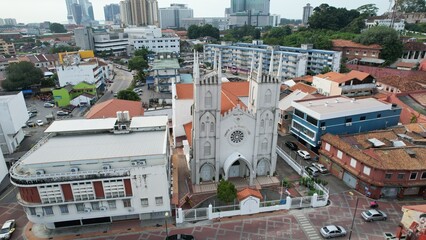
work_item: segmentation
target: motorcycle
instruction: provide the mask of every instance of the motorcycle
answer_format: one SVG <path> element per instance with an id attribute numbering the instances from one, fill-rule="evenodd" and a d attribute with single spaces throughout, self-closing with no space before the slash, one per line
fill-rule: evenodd
<path id="1" fill-rule="evenodd" d="M 370 208 L 375 209 L 379 207 L 378 203 L 376 201 L 372 201 L 371 203 L 370 201 Z"/>

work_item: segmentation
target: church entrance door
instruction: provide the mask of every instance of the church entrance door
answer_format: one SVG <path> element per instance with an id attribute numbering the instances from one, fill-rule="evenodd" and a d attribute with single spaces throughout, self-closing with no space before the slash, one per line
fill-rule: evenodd
<path id="1" fill-rule="evenodd" d="M 200 176 L 202 179 L 202 181 L 211 181 L 213 177 L 214 171 L 213 167 L 209 164 L 205 164 L 201 167 Z"/>
<path id="2" fill-rule="evenodd" d="M 257 174 L 259 176 L 266 176 L 268 174 L 269 168 L 269 164 L 268 160 L 264 159 L 260 160 L 257 166 L 257 170 L 256 168 Z"/>
<path id="3" fill-rule="evenodd" d="M 229 170 L 229 177 L 239 177 L 240 175 L 240 161 L 237 161 L 233 163 Z"/>

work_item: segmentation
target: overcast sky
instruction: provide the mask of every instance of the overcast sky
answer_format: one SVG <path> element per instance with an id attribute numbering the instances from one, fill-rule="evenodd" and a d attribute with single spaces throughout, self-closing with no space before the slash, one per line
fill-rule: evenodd
<path id="1" fill-rule="evenodd" d="M 48 21 L 55 22 L 66 23 L 66 9 L 65 0 L 0 0 L 0 18 L 14 18 L 20 23 L 24 23 Z M 325 2 L 331 6 L 340 7 L 345 7 L 349 9 L 354 9 L 365 4 L 374 2 L 370 0 L 306 0 L 271 0 L 271 14 L 280 14 L 281 18 L 298 19 L 302 19 L 302 8 L 308 3 L 315 7 Z M 166 7 L 173 3 L 181 3 L 188 4 L 190 8 L 194 9 L 194 13 L 195 17 L 224 17 L 224 9 L 230 5 L 230 0 L 158 0 L 159 7 Z M 104 20 L 103 8 L 106 4 L 115 3 L 119 3 L 119 0 L 91 0 L 94 8 L 95 20 Z M 379 15 L 389 9 L 389 0 L 376 0 L 374 1 L 379 10 Z"/>

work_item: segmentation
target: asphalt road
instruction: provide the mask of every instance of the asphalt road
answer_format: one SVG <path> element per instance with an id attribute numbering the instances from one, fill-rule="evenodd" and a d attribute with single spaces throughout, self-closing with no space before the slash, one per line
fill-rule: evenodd
<path id="1" fill-rule="evenodd" d="M 116 68 L 114 70 L 115 74 L 114 81 L 107 89 L 107 90 L 103 96 L 99 99 L 97 103 L 100 103 L 114 98 L 113 93 L 122 90 L 127 89 L 130 85 L 133 78 L 133 76 L 131 72 L 126 71 Z"/>

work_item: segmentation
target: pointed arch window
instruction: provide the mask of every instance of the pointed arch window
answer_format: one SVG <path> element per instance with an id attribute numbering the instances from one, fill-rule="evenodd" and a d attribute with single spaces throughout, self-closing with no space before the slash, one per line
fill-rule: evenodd
<path id="1" fill-rule="evenodd" d="M 207 108 L 211 108 L 212 106 L 212 95 L 210 91 L 208 91 L 205 96 L 205 107 Z"/>
<path id="2" fill-rule="evenodd" d="M 208 142 L 207 141 L 204 145 L 204 155 L 207 156 L 211 155 L 211 144 Z"/>
<path id="3" fill-rule="evenodd" d="M 271 90 L 268 89 L 265 94 L 265 103 L 271 103 L 272 99 L 272 94 Z"/>
<path id="4" fill-rule="evenodd" d="M 269 127 L 272 127 L 273 120 L 271 119 L 269 119 Z"/>
<path id="5" fill-rule="evenodd" d="M 204 132 L 205 130 L 205 123 L 201 123 L 201 132 Z"/>
<path id="6" fill-rule="evenodd" d="M 215 132 L 215 125 L 212 121 L 210 124 L 210 132 L 213 133 Z"/>
<path id="7" fill-rule="evenodd" d="M 268 147 L 268 140 L 266 139 L 265 138 L 261 144 L 261 150 L 262 152 L 266 152 Z"/>

